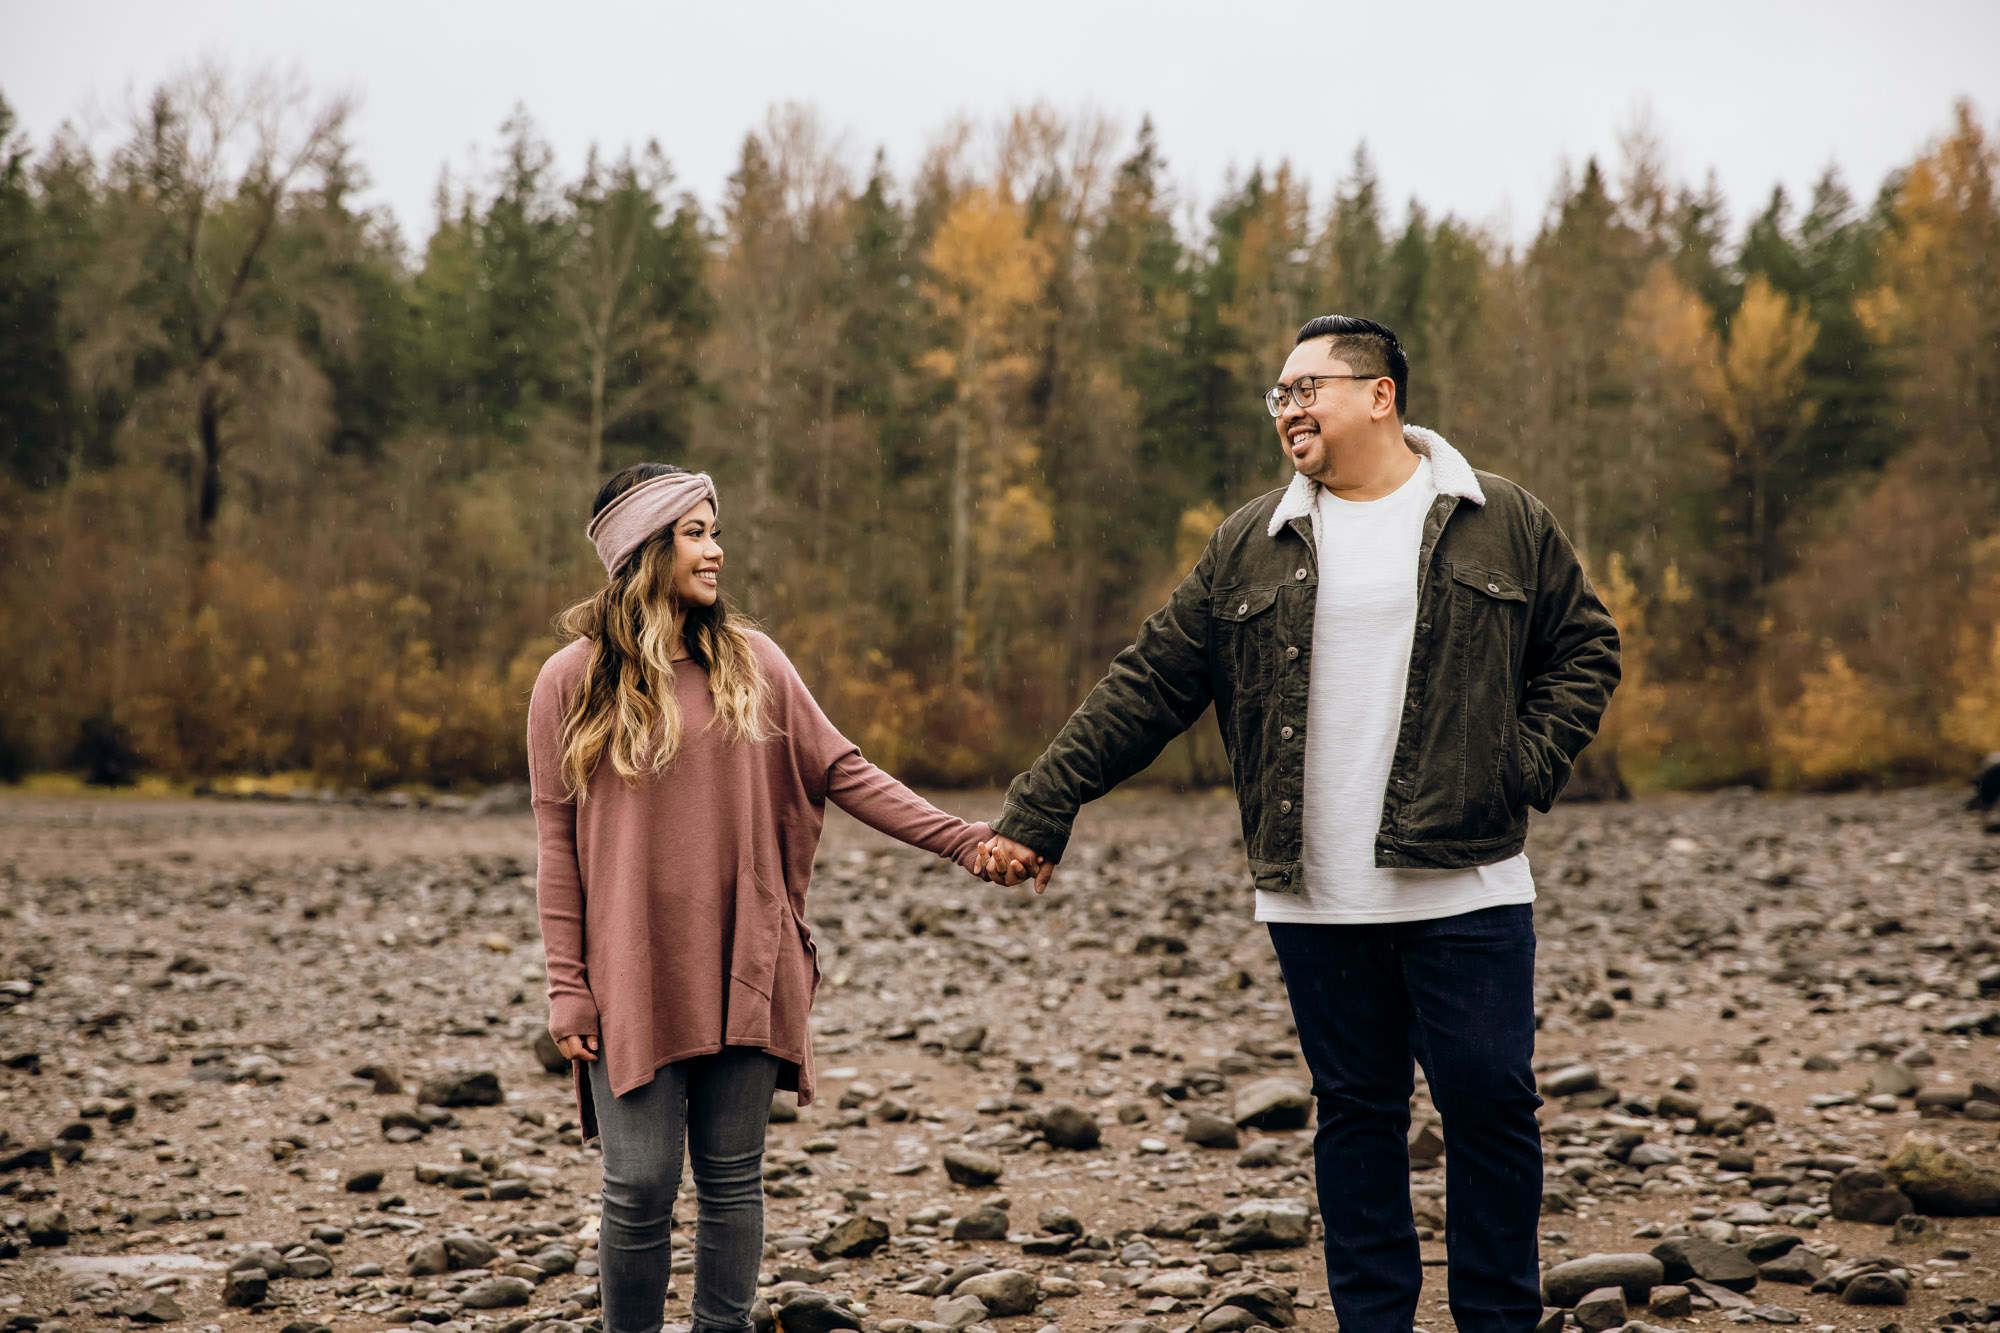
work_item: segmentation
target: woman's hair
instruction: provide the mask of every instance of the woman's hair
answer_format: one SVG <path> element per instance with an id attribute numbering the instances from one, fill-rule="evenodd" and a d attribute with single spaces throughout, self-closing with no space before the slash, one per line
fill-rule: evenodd
<path id="1" fill-rule="evenodd" d="M 591 773 L 607 754 L 614 770 L 629 788 L 643 775 L 662 773 L 682 747 L 683 723 L 673 686 L 672 649 L 683 641 L 690 657 L 707 670 L 717 723 L 726 726 L 737 740 L 754 743 L 767 739 L 764 711 L 768 685 L 746 632 L 748 622 L 730 612 L 720 596 L 712 606 L 682 605 L 673 594 L 672 579 L 677 523 L 648 540 L 597 593 L 564 609 L 555 623 L 566 636 L 588 638 L 592 647 L 582 683 L 564 713 L 562 775 L 571 797 L 582 803 Z M 608 480 L 595 497 L 593 517 L 635 486 L 662 476 L 685 474 L 686 468 L 643 462 L 625 469 Z"/>

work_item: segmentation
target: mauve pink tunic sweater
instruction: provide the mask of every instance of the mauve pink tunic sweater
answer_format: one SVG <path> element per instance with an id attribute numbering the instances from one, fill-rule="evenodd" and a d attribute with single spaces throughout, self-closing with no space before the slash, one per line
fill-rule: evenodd
<path id="1" fill-rule="evenodd" d="M 538 835 L 537 890 L 554 1036 L 596 1034 L 615 1096 L 643 1085 L 665 1064 L 737 1046 L 760 1047 L 784 1060 L 779 1085 L 810 1102 L 814 1080 L 808 1017 L 819 976 L 816 946 L 804 921 L 804 906 L 828 798 L 863 823 L 970 868 L 989 829 L 942 812 L 866 760 L 827 720 L 782 649 L 754 630 L 749 637 L 770 684 L 766 743 L 747 745 L 708 725 L 715 715 L 706 671 L 691 661 L 677 662 L 674 686 L 684 721 L 683 747 L 665 773 L 627 788 L 606 762 L 598 765 L 581 806 L 566 797 L 561 772 L 561 717 L 588 663 L 590 643 L 577 639 L 546 661 L 533 692 L 527 721 L 530 787 Z M 589 1085 L 579 1061 L 575 1070 L 580 1123 L 586 1140 L 598 1133 Z"/>

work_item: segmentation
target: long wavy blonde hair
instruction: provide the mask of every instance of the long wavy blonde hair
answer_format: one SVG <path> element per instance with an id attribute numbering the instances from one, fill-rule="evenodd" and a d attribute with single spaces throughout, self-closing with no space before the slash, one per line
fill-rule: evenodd
<path id="1" fill-rule="evenodd" d="M 627 787 L 665 770 L 682 748 L 685 724 L 674 691 L 673 648 L 683 643 L 689 656 L 707 671 L 716 714 L 709 725 L 724 725 L 738 742 L 759 743 L 769 738 L 765 714 L 769 686 L 746 632 L 749 622 L 731 612 L 720 597 L 710 606 L 682 605 L 673 593 L 674 528 L 651 538 L 597 593 L 564 609 L 555 622 L 567 638 L 587 638 L 592 646 L 583 681 L 564 713 L 562 774 L 570 795 L 581 804 L 592 772 L 605 757 Z M 686 470 L 664 464 L 637 464 L 611 477 L 595 498 L 593 516 L 636 484 Z"/>

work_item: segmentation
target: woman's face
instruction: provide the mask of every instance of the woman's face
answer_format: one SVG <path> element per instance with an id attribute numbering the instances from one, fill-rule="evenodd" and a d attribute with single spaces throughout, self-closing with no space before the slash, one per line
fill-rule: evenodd
<path id="1" fill-rule="evenodd" d="M 718 543 L 720 530 L 714 507 L 708 500 L 702 500 L 675 524 L 674 556 L 672 570 L 672 592 L 681 605 L 706 607 L 714 604 L 719 596 L 719 572 L 725 555 Z"/>

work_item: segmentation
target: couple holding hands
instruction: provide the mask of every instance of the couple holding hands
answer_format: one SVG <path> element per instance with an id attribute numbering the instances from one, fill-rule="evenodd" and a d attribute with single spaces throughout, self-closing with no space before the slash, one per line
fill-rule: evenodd
<path id="1" fill-rule="evenodd" d="M 1049 886 L 1079 808 L 1142 769 L 1213 705 L 1231 761 L 1259 921 L 1268 923 L 1318 1105 L 1315 1164 L 1332 1305 L 1348 1333 L 1409 1333 L 1422 1285 L 1405 1146 L 1415 1062 L 1424 1065 L 1446 1143 L 1450 1305 L 1461 1331 L 1527 1333 L 1541 1314 L 1536 1228 L 1543 1180 L 1533 1054 L 1534 882 L 1523 850 L 1529 808 L 1549 809 L 1595 729 L 1618 678 L 1617 631 L 1548 509 L 1517 485 L 1474 468 L 1436 433 L 1405 424 L 1409 364 L 1395 333 L 1370 320 L 1330 315 L 1305 324 L 1266 402 L 1293 477 L 1224 520 L 1195 565 L 1008 795 L 990 828 L 943 813 L 867 761 L 826 719 L 781 648 L 729 612 L 720 595 L 720 504 L 710 478 L 658 463 L 625 468 L 599 490 L 588 530 L 609 581 L 558 620 L 571 641 L 544 664 L 529 704 L 528 747 L 552 1033 L 574 1064 L 583 1134 L 603 1147 L 600 1282 L 606 1333 L 655 1333 L 663 1324 L 672 1213 L 685 1157 L 692 1166 L 698 1205 L 692 1316 L 696 1333 L 748 1330 L 763 1242 L 762 1154 L 770 1099 L 782 1087 L 809 1101 L 815 1087 L 808 1018 L 820 968 L 803 909 L 827 803 L 996 884 Z"/>

